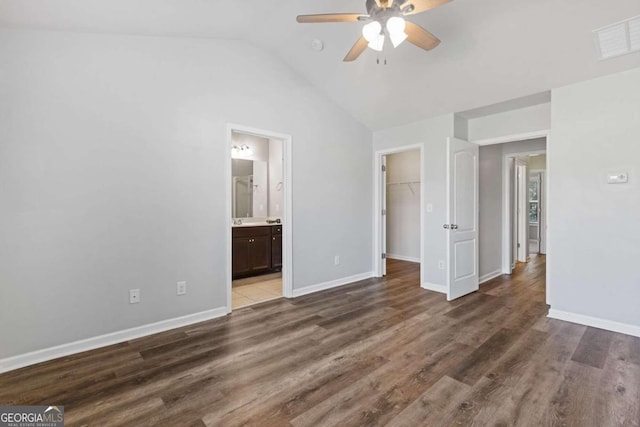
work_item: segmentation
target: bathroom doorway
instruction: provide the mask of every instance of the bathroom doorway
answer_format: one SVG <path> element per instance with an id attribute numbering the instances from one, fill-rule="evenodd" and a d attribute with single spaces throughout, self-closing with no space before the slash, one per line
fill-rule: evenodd
<path id="1" fill-rule="evenodd" d="M 284 296 L 290 297 L 292 293 L 291 277 L 290 182 L 290 136 L 236 125 L 228 125 L 228 133 L 227 210 L 229 214 L 228 241 L 228 265 L 227 312 Z"/>

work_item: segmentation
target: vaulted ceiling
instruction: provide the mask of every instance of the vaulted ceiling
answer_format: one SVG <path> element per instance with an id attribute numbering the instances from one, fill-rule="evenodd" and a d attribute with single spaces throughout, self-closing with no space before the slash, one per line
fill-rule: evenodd
<path id="1" fill-rule="evenodd" d="M 365 12 L 364 0 L 288 0 L 272 1 L 170 0 L 0 0 L 0 25 L 7 26 L 127 34 L 243 39 L 268 49 L 371 129 L 380 129 L 440 114 L 467 110 L 545 91 L 552 88 L 610 73 L 640 66 L 640 52 L 606 61 L 597 61 L 591 31 L 596 28 L 640 14 L 640 1 L 629 0 L 458 0 L 411 18 L 440 38 L 443 43 L 433 51 L 425 52 L 406 42 L 396 49 L 388 47 L 380 54 L 368 49 L 355 63 L 343 63 L 342 59 L 361 32 L 362 23 L 326 24 L 297 24 L 295 18 L 298 14 L 337 12 Z M 320 53 L 310 48 L 312 39 L 323 40 L 325 48 Z"/>

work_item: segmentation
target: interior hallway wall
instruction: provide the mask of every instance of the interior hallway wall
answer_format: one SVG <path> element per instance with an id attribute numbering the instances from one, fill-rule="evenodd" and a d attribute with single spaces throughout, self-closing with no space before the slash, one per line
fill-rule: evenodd
<path id="1" fill-rule="evenodd" d="M 387 214 L 386 218 L 387 224 L 387 257 L 420 263 L 420 200 L 421 194 L 420 171 L 420 150 L 414 150 L 387 155 Z"/>

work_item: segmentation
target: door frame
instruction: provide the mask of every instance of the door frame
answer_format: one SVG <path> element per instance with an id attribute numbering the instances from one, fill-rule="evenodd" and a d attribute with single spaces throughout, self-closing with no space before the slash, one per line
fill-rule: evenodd
<path id="1" fill-rule="evenodd" d="M 529 262 L 528 249 L 529 240 L 528 237 L 528 222 L 527 218 L 528 192 L 529 175 L 527 163 L 519 158 L 528 155 L 519 153 L 514 162 L 516 182 L 515 185 L 516 190 L 514 214 L 512 220 L 515 226 L 516 233 L 514 237 L 516 252 L 515 260 L 519 262 Z"/>
<path id="2" fill-rule="evenodd" d="M 422 143 L 377 150 L 374 154 L 374 171 L 373 175 L 374 183 L 374 203 L 373 210 L 374 214 L 373 229 L 374 243 L 372 252 L 374 277 L 383 277 L 383 265 L 381 255 L 384 252 L 382 234 L 382 220 L 386 221 L 386 217 L 382 215 L 382 192 L 387 190 L 382 188 L 382 157 L 389 155 L 404 152 L 418 150 L 420 158 L 420 286 L 424 287 L 424 279 L 425 263 L 423 258 L 425 251 L 424 247 L 425 213 L 425 170 L 424 147 Z"/>
<path id="3" fill-rule="evenodd" d="M 549 193 L 549 184 L 551 180 L 550 166 L 552 155 L 552 135 L 549 129 L 517 134 L 512 134 L 499 137 L 472 141 L 480 145 L 490 145 L 529 140 L 544 137 L 546 141 L 546 148 L 547 164 L 545 189 L 548 196 Z M 511 274 L 509 241 L 509 223 L 508 218 L 510 217 L 508 200 L 509 196 L 509 171 L 508 158 L 514 155 L 507 155 L 503 157 L 503 179 L 502 199 L 503 203 L 502 212 L 502 234 L 503 238 L 502 247 L 503 256 L 502 269 L 502 274 Z M 552 240 L 550 231 L 552 225 L 548 214 L 550 211 L 549 206 L 552 204 L 547 196 L 545 213 L 547 230 L 545 231 L 546 247 L 546 304 L 552 306 L 552 282 L 550 279 L 551 264 L 553 257 L 551 246 Z"/>
<path id="4" fill-rule="evenodd" d="M 509 160 L 517 157 L 526 156 L 533 154 L 547 154 L 547 163 L 549 162 L 549 140 L 547 136 L 547 146 L 546 150 L 536 150 L 519 153 L 512 153 L 503 155 L 503 177 L 502 200 L 502 251 L 503 255 L 502 268 L 502 274 L 512 274 L 511 250 L 515 236 L 511 236 L 514 225 L 510 210 L 511 205 L 510 182 L 513 177 L 510 176 L 509 165 Z M 549 180 L 545 184 L 545 190 L 548 190 Z M 546 235 L 548 249 L 548 228 Z M 547 284 L 547 295 L 548 293 L 548 282 Z M 547 266 L 549 259 L 547 258 Z M 516 167 L 514 161 L 514 168 Z"/>
<path id="5" fill-rule="evenodd" d="M 282 247 L 283 245 L 282 288 L 283 296 L 287 298 L 293 298 L 293 285 L 292 224 L 292 139 L 291 135 L 271 131 L 238 124 L 227 123 L 226 127 L 225 168 L 225 181 L 226 243 L 226 308 L 227 314 L 232 312 L 232 193 L 231 189 L 232 181 L 232 160 L 231 156 L 232 138 L 232 132 L 235 131 L 256 136 L 282 140 L 283 144 L 283 211 L 282 216 L 283 236 Z"/>
<path id="6" fill-rule="evenodd" d="M 502 217 L 502 238 L 503 236 L 502 249 L 503 254 L 502 271 L 503 274 L 511 274 L 510 247 L 511 243 L 510 236 L 510 229 L 511 225 L 509 181 L 510 180 L 508 159 L 516 156 L 513 154 L 508 154 L 503 157 L 503 171 L 502 208 L 503 212 Z M 546 228 L 544 236 L 545 240 L 546 258 L 546 280 L 545 284 L 546 292 L 546 305 L 552 305 L 552 282 L 550 279 L 550 263 L 552 262 L 551 237 L 551 228 L 549 219 L 550 205 L 549 199 L 547 196 L 544 215 L 546 223 Z M 547 168 L 545 174 L 546 182 L 544 183 L 545 193 L 549 195 L 550 181 L 551 181 L 549 167 L 552 149 L 550 132 L 546 132 L 546 150 L 540 150 L 523 153 L 517 153 L 517 155 L 540 154 L 546 154 L 547 164 Z M 498 143 L 509 142 L 516 142 L 520 140 L 516 140 L 510 141 L 504 141 Z"/>

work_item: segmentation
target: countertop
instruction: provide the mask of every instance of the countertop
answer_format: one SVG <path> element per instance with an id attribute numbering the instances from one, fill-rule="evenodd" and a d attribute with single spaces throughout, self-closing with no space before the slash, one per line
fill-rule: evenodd
<path id="1" fill-rule="evenodd" d="M 236 225 L 237 224 L 232 224 L 232 228 L 250 227 L 269 226 L 282 226 L 282 224 L 280 223 L 269 223 L 262 221 L 260 222 L 248 222 Z"/>

